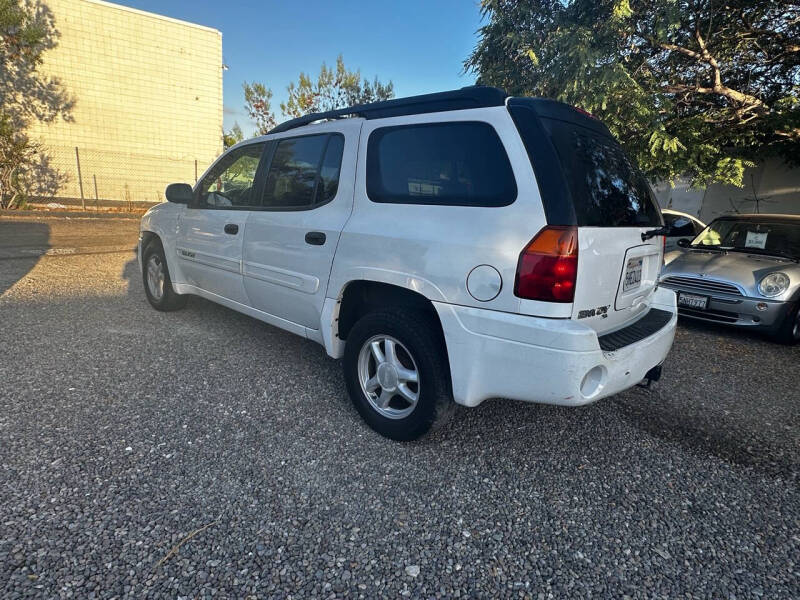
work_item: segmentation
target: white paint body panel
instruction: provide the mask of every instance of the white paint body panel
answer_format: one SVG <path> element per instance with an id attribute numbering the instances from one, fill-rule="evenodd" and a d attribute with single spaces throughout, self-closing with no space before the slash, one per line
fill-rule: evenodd
<path id="1" fill-rule="evenodd" d="M 248 304 L 241 273 L 242 243 L 249 211 L 185 208 L 179 220 L 177 239 L 175 245 L 177 261 L 180 265 L 182 281 L 216 295 L 244 304 Z M 225 233 L 224 228 L 230 224 L 238 226 L 238 232 L 234 234 Z"/>
<path id="2" fill-rule="evenodd" d="M 672 346 L 677 318 L 674 292 L 661 288 L 654 293 L 651 306 L 672 312 L 673 316 L 669 324 L 652 336 L 615 352 L 604 352 L 600 349 L 596 332 L 590 327 L 574 320 L 538 318 L 434 302 L 445 332 L 455 401 L 466 406 L 476 406 L 487 399 L 496 397 L 550 404 L 576 406 L 591 403 L 629 388 L 641 381 L 649 370 L 663 362 Z M 588 371 L 600 366 L 604 373 L 600 388 L 588 396 L 582 393 L 581 384 Z"/>
<path id="3" fill-rule="evenodd" d="M 579 233 L 578 271 L 572 317 L 591 327 L 600 334 L 619 329 L 641 317 L 647 310 L 662 266 L 663 238 L 658 237 L 642 242 L 642 234 L 654 227 L 635 228 L 581 227 Z M 634 290 L 623 293 L 623 279 L 627 258 L 643 258 L 641 284 Z M 583 317 L 581 312 L 601 308 L 599 316 Z"/>
<path id="4" fill-rule="evenodd" d="M 443 326 L 455 401 L 471 407 L 491 397 L 570 405 L 586 404 L 637 384 L 651 368 L 663 362 L 675 336 L 675 293 L 654 286 L 661 263 L 661 238 L 641 241 L 642 229 L 580 228 L 576 302 L 564 304 L 522 300 L 512 292 L 520 252 L 546 223 L 536 179 L 524 147 L 506 108 L 497 107 L 371 120 L 353 119 L 324 123 L 261 138 L 267 140 L 332 131 L 346 136 L 338 194 L 333 201 L 314 210 L 278 212 L 257 211 L 194 211 L 213 214 L 206 218 L 183 206 L 163 205 L 151 210 L 142 220 L 142 229 L 161 236 L 176 292 L 196 294 L 320 343 L 334 359 L 343 356 L 345 344 L 338 336 L 339 302 L 348 283 L 361 280 L 386 283 L 417 292 L 432 302 Z M 379 127 L 445 121 L 485 121 L 495 128 L 508 154 L 518 187 L 517 201 L 506 207 L 463 207 L 374 203 L 366 195 L 366 151 L 370 133 Z M 672 322 L 652 336 L 613 353 L 601 352 L 597 335 L 619 329 L 643 316 L 652 306 L 673 312 Z M 644 257 L 642 285 L 634 296 L 620 292 L 626 254 Z M 183 247 L 229 266 L 206 271 L 207 265 L 178 257 Z M 603 374 L 600 386 L 587 396 L 580 387 L 588 371 L 598 366 Z M 323 231 L 327 238 L 324 246 L 308 245 L 303 238 L 308 231 Z M 225 222 L 237 222 L 241 230 L 235 240 L 222 237 Z M 483 264 L 475 283 L 478 300 L 467 289 L 468 274 Z M 608 316 L 581 317 L 581 311 L 608 305 Z"/>
<path id="5" fill-rule="evenodd" d="M 333 200 L 312 210 L 276 211 L 252 211 L 248 219 L 243 251 L 243 265 L 244 287 L 253 307 L 306 327 L 318 330 L 329 277 L 340 234 L 352 211 L 355 173 L 361 122 L 356 119 L 336 124 L 333 130 L 330 124 L 304 128 L 303 135 L 333 131 L 344 134 L 344 148 L 337 192 Z M 312 231 L 324 233 L 327 239 L 323 245 L 311 245 L 305 242 L 305 234 Z M 269 138 L 278 139 L 295 136 L 296 132 L 290 131 Z"/>

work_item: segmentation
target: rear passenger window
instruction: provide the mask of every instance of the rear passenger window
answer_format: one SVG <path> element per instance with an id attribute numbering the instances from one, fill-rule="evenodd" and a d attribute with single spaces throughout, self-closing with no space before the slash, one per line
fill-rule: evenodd
<path id="1" fill-rule="evenodd" d="M 369 138 L 367 154 L 367 194 L 372 201 L 390 203 L 457 205 L 464 206 L 505 206 L 516 200 L 517 188 L 509 159 L 497 134 L 491 124 L 480 122 L 449 122 L 380 128 L 373 131 Z"/>
<path id="2" fill-rule="evenodd" d="M 335 196 L 337 189 L 343 149 L 343 136 L 336 134 L 324 134 L 282 139 L 278 141 L 270 166 L 265 185 L 262 203 L 263 208 L 282 209 L 296 209 L 309 208 L 330 201 Z"/>

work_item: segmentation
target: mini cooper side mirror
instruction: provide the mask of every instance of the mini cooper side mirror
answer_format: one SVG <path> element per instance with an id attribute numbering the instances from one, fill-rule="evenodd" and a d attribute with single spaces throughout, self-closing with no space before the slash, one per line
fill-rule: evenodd
<path id="1" fill-rule="evenodd" d="M 690 246 L 691 242 L 692 241 L 686 238 L 682 238 L 677 241 L 677 245 L 682 248 L 686 248 Z"/>
<path id="2" fill-rule="evenodd" d="M 166 187 L 165 194 L 166 198 L 168 201 L 180 204 L 187 204 L 191 201 L 193 194 L 191 186 L 185 183 L 171 183 Z"/>

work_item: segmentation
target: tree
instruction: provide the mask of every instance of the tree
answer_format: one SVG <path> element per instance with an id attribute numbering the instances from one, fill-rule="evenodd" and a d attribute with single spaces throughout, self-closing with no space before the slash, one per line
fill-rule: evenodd
<path id="1" fill-rule="evenodd" d="M 284 115 L 296 118 L 310 113 L 327 111 L 358 104 L 389 99 L 394 96 L 393 83 L 382 84 L 376 76 L 372 82 L 361 78 L 360 70 L 350 71 L 344 66 L 343 57 L 338 55 L 335 68 L 329 68 L 323 63 L 316 81 L 312 81 L 310 76 L 301 72 L 297 83 L 291 82 L 287 88 L 288 100 L 280 105 Z"/>
<path id="2" fill-rule="evenodd" d="M 348 71 L 340 54 L 333 69 L 323 63 L 315 82 L 310 76 L 301 72 L 297 81 L 288 84 L 288 100 L 280 105 L 281 111 L 285 117 L 296 118 L 310 113 L 326 111 L 358 104 L 389 99 L 394 97 L 393 84 L 390 80 L 387 84 L 382 84 L 376 76 L 372 81 L 361 77 L 360 70 Z M 244 83 L 246 109 L 251 118 L 256 122 L 258 135 L 265 134 L 277 123 L 271 108 L 272 91 L 261 83 Z"/>
<path id="3" fill-rule="evenodd" d="M 550 97 L 578 106 L 600 117 L 650 178 L 670 181 L 687 174 L 694 185 L 703 186 L 713 182 L 741 185 L 745 166 L 772 154 L 797 162 L 800 151 L 800 1 L 791 0 L 483 0 L 484 25 L 480 31 L 480 40 L 464 67 L 477 73 L 480 83 L 503 87 L 513 94 Z"/>
<path id="4" fill-rule="evenodd" d="M 28 193 L 42 190 L 44 182 L 57 188 L 64 178 L 49 166 L 49 161 L 41 146 L 30 139 L 25 131 L 33 121 L 50 122 L 59 118 L 70 119 L 70 112 L 74 103 L 57 78 L 46 76 L 39 71 L 43 54 L 57 45 L 57 35 L 52 14 L 46 6 L 40 2 L 24 0 L 0 0 L 0 208 L 15 208 Z"/>
<path id="5" fill-rule="evenodd" d="M 229 132 L 223 132 L 223 145 L 225 149 L 226 149 L 238 143 L 239 142 L 243 141 L 244 137 L 242 130 L 238 123 L 236 121 Z"/>
<path id="6" fill-rule="evenodd" d="M 245 100 L 245 107 L 249 116 L 256 123 L 257 129 L 256 135 L 263 135 L 276 126 L 277 122 L 271 108 L 272 91 L 261 83 L 257 82 L 250 84 L 245 81 L 243 85 Z"/>

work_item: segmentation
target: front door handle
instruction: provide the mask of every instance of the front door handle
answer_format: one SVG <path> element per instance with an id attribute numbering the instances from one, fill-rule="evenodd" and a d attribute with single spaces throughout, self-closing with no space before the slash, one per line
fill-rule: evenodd
<path id="1" fill-rule="evenodd" d="M 313 245 L 324 245 L 326 241 L 326 235 L 322 232 L 313 231 L 306 233 L 305 238 L 306 243 Z"/>
<path id="2" fill-rule="evenodd" d="M 235 235 L 238 233 L 239 227 L 237 224 L 233 224 L 229 223 L 224 226 L 224 231 L 226 234 Z"/>

